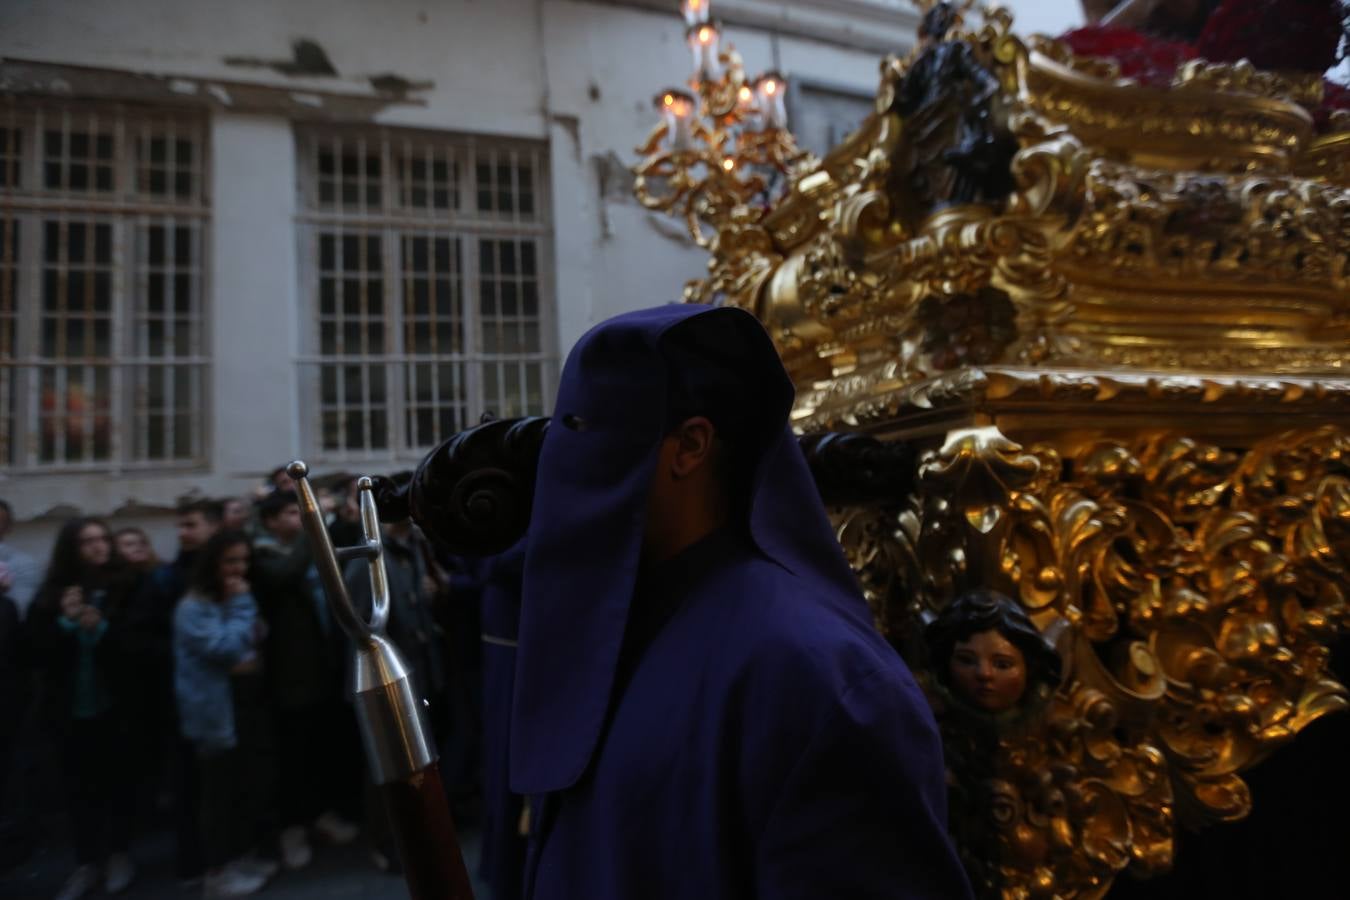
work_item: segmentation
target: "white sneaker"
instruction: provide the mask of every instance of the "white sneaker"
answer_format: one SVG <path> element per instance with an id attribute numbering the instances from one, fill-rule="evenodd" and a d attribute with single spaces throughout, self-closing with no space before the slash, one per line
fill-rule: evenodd
<path id="1" fill-rule="evenodd" d="M 265 885 L 265 879 L 258 875 L 245 873 L 227 866 L 215 875 L 206 875 L 204 893 L 205 900 L 216 900 L 216 898 L 231 898 L 247 896 L 257 892 Z"/>
<path id="2" fill-rule="evenodd" d="M 297 826 L 292 826 L 283 830 L 280 839 L 283 863 L 288 869 L 297 870 L 308 866 L 312 860 L 312 852 L 304 828 Z"/>
<path id="3" fill-rule="evenodd" d="M 265 882 L 269 881 L 280 872 L 280 864 L 274 860 L 263 858 L 251 853 L 246 856 L 227 864 L 226 868 L 231 868 L 246 875 L 254 875 L 263 878 Z"/>
<path id="4" fill-rule="evenodd" d="M 330 811 L 324 813 L 317 818 L 314 824 L 315 830 L 330 843 L 337 845 L 345 845 L 352 842 L 359 834 L 359 827 L 343 819 L 334 812 Z"/>
<path id="5" fill-rule="evenodd" d="M 104 886 L 107 893 L 113 895 L 120 893 L 129 887 L 135 876 L 136 870 L 134 865 L 126 853 L 115 853 L 110 855 L 106 865 L 104 876 Z"/>
<path id="6" fill-rule="evenodd" d="M 67 880 L 55 898 L 55 900 L 76 900 L 83 897 L 94 888 L 99 879 L 99 873 L 97 867 L 91 864 L 86 864 L 78 867 Z"/>

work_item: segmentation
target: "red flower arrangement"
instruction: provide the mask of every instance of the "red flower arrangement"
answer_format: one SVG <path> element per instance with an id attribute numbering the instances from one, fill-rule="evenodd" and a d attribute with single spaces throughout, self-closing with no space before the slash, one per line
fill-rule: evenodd
<path id="1" fill-rule="evenodd" d="M 1196 50 L 1186 43 L 1160 39 L 1126 28 L 1110 26 L 1088 26 L 1067 32 L 1061 38 L 1077 56 L 1113 59 L 1119 64 L 1122 75 L 1147 85 L 1165 87 L 1169 85 L 1176 70 L 1183 63 L 1196 57 Z"/>
<path id="2" fill-rule="evenodd" d="M 1094 25 L 1066 32 L 1061 38 L 1077 56 L 1113 59 L 1119 64 L 1122 75 L 1143 84 L 1158 87 L 1169 87 L 1177 69 L 1188 60 L 1200 58 L 1216 62 L 1235 62 L 1243 58 L 1266 70 L 1321 73 L 1340 63 L 1343 37 L 1350 43 L 1350 11 L 1341 0 L 1224 0 L 1207 19 L 1194 44 L 1160 38 L 1128 28 Z M 1333 110 L 1350 108 L 1350 88 L 1326 81 L 1323 104 L 1315 113 L 1318 129 L 1325 129 Z"/>
<path id="3" fill-rule="evenodd" d="M 1339 0 L 1226 0 L 1208 18 L 1196 42 L 1195 49 L 1200 57 L 1216 62 L 1234 62 L 1246 58 L 1256 67 L 1274 71 L 1325 72 L 1338 62 L 1337 52 L 1342 38 L 1344 10 Z"/>
<path id="4" fill-rule="evenodd" d="M 1331 115 L 1338 110 L 1350 110 L 1350 87 L 1328 80 L 1324 80 L 1324 88 L 1323 99 L 1318 109 L 1314 111 L 1314 117 L 1317 129 L 1323 132 L 1328 129 Z"/>

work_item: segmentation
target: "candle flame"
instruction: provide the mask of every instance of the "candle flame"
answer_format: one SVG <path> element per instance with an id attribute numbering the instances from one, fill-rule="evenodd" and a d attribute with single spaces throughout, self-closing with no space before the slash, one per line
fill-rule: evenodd
<path id="1" fill-rule="evenodd" d="M 685 18 L 687 24 L 691 26 L 707 22 L 709 17 L 709 0 L 684 0 L 681 4 L 681 11 Z"/>
<path id="2" fill-rule="evenodd" d="M 711 43 L 714 33 L 712 28 L 708 26 L 704 26 L 698 31 L 697 36 L 699 42 L 705 45 Z"/>
<path id="3" fill-rule="evenodd" d="M 764 86 L 765 93 L 771 96 L 777 93 L 778 87 L 778 83 L 773 80 L 767 80 Z"/>
<path id="4" fill-rule="evenodd" d="M 748 102 L 752 96 L 752 90 L 747 86 L 742 86 L 739 91 L 739 97 L 742 102 Z"/>

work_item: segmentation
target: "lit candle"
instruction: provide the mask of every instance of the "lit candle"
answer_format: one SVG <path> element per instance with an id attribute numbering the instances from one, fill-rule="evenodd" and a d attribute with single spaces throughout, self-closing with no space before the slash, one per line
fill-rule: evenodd
<path id="1" fill-rule="evenodd" d="M 710 0 L 682 0 L 681 11 L 687 27 L 692 28 L 709 23 Z"/>
<path id="2" fill-rule="evenodd" d="M 748 85 L 743 85 L 738 89 L 737 100 L 737 113 L 744 128 L 751 131 L 759 130 L 759 119 L 755 101 L 755 90 Z"/>
<path id="3" fill-rule="evenodd" d="M 664 118 L 666 126 L 666 138 L 670 151 L 685 151 L 693 149 L 694 143 L 693 121 L 694 97 L 683 91 L 672 89 L 657 95 L 654 102 Z"/>
<path id="4" fill-rule="evenodd" d="M 764 130 L 785 129 L 787 124 L 787 118 L 785 101 L 786 89 L 786 82 L 782 76 L 774 71 L 760 76 L 756 83 L 756 94 Z"/>
<path id="5" fill-rule="evenodd" d="M 693 57 L 694 67 L 698 80 L 711 83 L 720 79 L 722 72 L 719 56 L 720 37 L 717 27 L 712 24 L 703 24 L 691 28 L 687 34 Z"/>

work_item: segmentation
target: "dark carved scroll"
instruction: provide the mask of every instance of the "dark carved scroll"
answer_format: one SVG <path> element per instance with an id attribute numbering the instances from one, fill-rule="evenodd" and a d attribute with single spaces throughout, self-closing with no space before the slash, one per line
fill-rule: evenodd
<path id="1" fill-rule="evenodd" d="M 417 468 L 410 481 L 400 486 L 389 479 L 378 479 L 374 494 L 382 519 L 394 521 L 412 518 L 426 534 L 453 551 L 468 556 L 488 556 L 507 550 L 523 536 L 528 524 L 534 489 L 537 460 L 549 422 L 545 417 L 490 421 L 452 436 L 432 451 Z"/>
<path id="2" fill-rule="evenodd" d="M 411 517 L 425 533 L 455 553 L 471 556 L 485 556 L 503 552 L 523 537 L 529 521 L 538 455 L 550 421 L 544 417 L 491 421 L 450 437 L 425 458 L 409 481 L 401 485 L 388 478 L 376 478 L 375 497 L 382 520 L 403 520 Z M 825 504 L 834 506 L 899 499 L 911 491 L 915 456 L 906 444 L 883 442 L 864 434 L 832 433 L 805 436 L 799 440 Z"/>
<path id="3" fill-rule="evenodd" d="M 914 452 L 908 444 L 900 442 L 884 442 L 865 434 L 831 432 L 800 437 L 800 445 L 824 503 L 828 506 L 870 505 L 880 502 L 897 503 L 911 492 L 914 480 Z"/>

